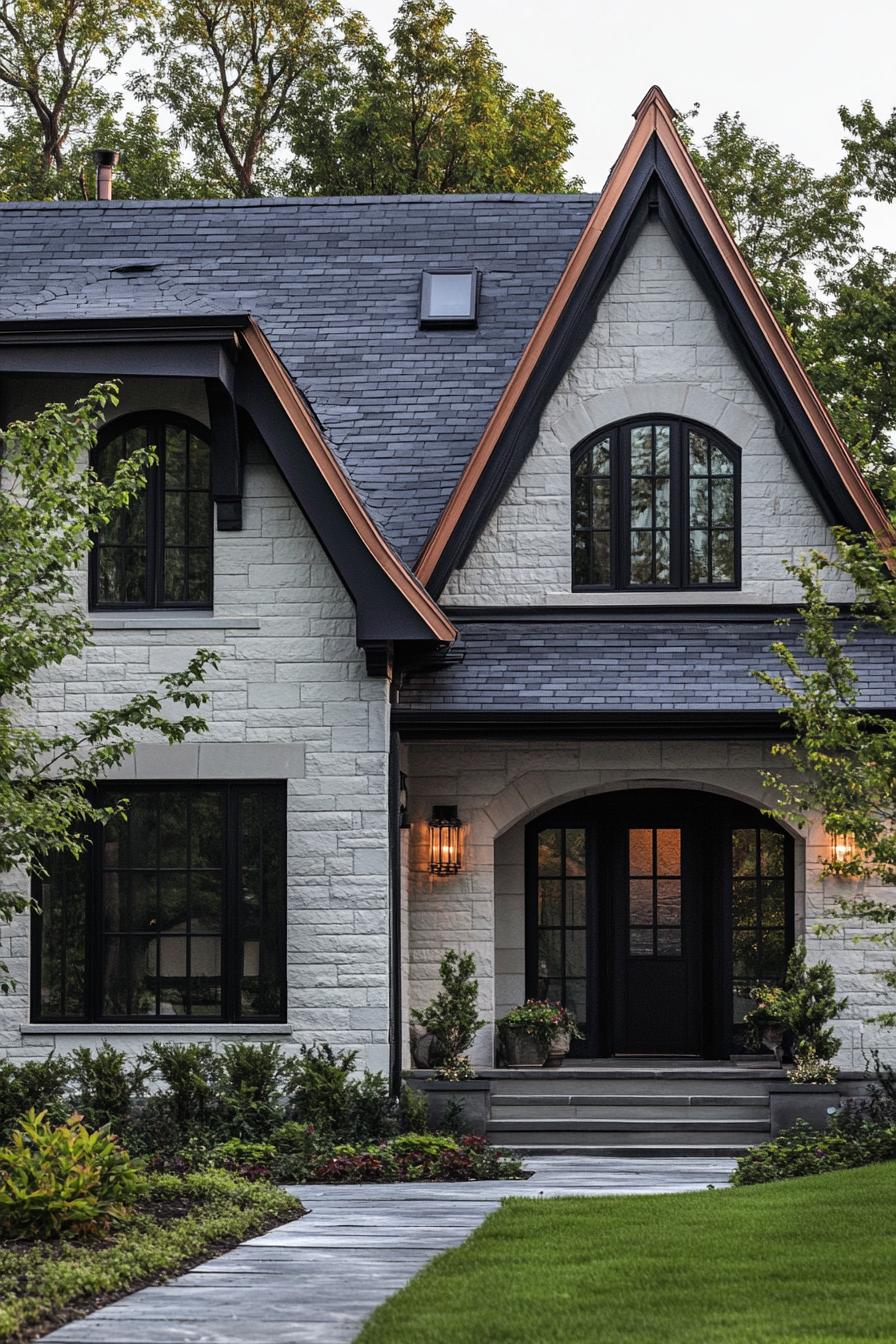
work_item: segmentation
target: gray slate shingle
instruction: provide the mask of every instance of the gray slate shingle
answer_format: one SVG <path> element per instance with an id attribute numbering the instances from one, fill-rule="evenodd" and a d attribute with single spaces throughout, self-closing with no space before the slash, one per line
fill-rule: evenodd
<path id="1" fill-rule="evenodd" d="M 252 312 L 314 410 L 376 521 L 407 563 L 412 564 L 468 458 L 595 204 L 595 196 L 467 196 L 332 199 L 0 205 L 0 319 Z M 419 273 L 429 265 L 475 264 L 483 273 L 479 328 L 472 331 L 417 330 Z M 110 271 L 130 258 L 161 263 L 154 272 L 122 277 Z"/>
<path id="2" fill-rule="evenodd" d="M 772 690 L 751 675 L 752 669 L 781 670 L 770 650 L 771 642 L 782 639 L 797 646 L 798 626 L 781 627 L 772 620 L 605 621 L 564 623 L 557 621 L 467 621 L 455 618 L 464 649 L 464 660 L 432 670 L 405 674 L 400 696 L 400 709 L 439 712 L 462 711 L 715 711 L 781 709 L 782 703 Z M 860 681 L 860 704 L 871 709 L 896 709 L 896 638 L 870 628 L 861 632 L 849 647 Z"/>

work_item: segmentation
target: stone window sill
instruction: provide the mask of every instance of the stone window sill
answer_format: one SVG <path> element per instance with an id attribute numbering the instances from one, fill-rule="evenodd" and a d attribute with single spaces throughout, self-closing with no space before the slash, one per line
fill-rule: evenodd
<path id="1" fill-rule="evenodd" d="M 186 613 L 182 615 L 173 615 L 149 612 L 129 613 L 91 614 L 89 619 L 95 631 L 157 630 L 250 629 L 260 629 L 260 621 L 257 617 L 243 616 L 224 616 L 207 613 Z"/>
<path id="2" fill-rule="evenodd" d="M 20 1030 L 22 1037 L 67 1035 L 71 1036 L 174 1035 L 232 1035 L 287 1036 L 292 1034 L 293 1028 L 289 1023 L 207 1023 L 167 1022 L 156 1019 L 144 1022 L 122 1023 L 76 1023 L 72 1022 L 54 1023 L 32 1023 L 21 1025 Z"/>

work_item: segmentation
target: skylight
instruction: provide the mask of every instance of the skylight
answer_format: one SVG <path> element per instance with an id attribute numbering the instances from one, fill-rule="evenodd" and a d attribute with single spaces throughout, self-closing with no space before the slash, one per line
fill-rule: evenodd
<path id="1" fill-rule="evenodd" d="M 419 319 L 421 327 L 475 327 L 477 323 L 480 272 L 474 267 L 427 270 L 423 272 L 421 279 L 420 308 Z"/>

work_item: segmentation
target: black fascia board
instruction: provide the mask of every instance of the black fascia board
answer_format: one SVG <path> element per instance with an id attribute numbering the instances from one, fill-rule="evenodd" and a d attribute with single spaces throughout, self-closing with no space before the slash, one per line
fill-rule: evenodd
<path id="1" fill-rule="evenodd" d="M 657 195 L 659 216 L 701 284 L 726 337 L 730 339 L 770 410 L 777 430 L 801 478 L 829 523 L 842 523 L 854 530 L 867 531 L 867 524 L 842 481 L 741 292 L 725 264 L 662 145 L 656 145 L 657 178 L 661 188 Z"/>
<path id="2" fill-rule="evenodd" d="M 276 462 L 296 502 L 337 571 L 356 608 L 357 637 L 359 645 L 401 640 L 435 642 L 430 629 L 371 557 L 367 549 L 324 478 L 256 362 L 244 354 L 237 367 L 235 398 L 238 409 L 245 412 Z"/>
<path id="3" fill-rule="evenodd" d="M 248 314 L 215 315 L 185 317 L 75 318 L 40 319 L 0 322 L 0 372 L 20 374 L 79 374 L 96 377 L 133 376 L 166 377 L 174 376 L 216 379 L 232 393 L 235 333 L 250 322 Z"/>
<path id="4" fill-rule="evenodd" d="M 581 606 L 564 604 L 529 607 L 466 606 L 443 604 L 441 610 L 456 625 L 503 623 L 524 625 L 542 623 L 560 624 L 607 623 L 628 625 L 646 623 L 678 624 L 683 623 L 714 624 L 768 624 L 803 620 L 800 608 L 792 604 L 675 604 L 637 606 Z M 848 603 L 834 603 L 840 615 L 846 617 L 852 614 Z"/>
<path id="5" fill-rule="evenodd" d="M 490 514 L 514 478 L 536 439 L 541 413 L 569 365 L 581 347 L 593 325 L 599 303 L 616 274 L 648 212 L 647 189 L 654 172 L 655 153 L 652 141 L 646 146 L 611 216 L 559 321 L 528 382 L 452 536 L 439 559 L 427 587 L 437 597 L 453 570 L 463 564 Z"/>
<path id="6" fill-rule="evenodd" d="M 652 206 L 692 265 L 723 328 L 766 401 L 779 434 L 801 476 L 828 522 L 840 522 L 858 531 L 868 527 L 825 450 L 693 204 L 655 133 L 644 149 L 535 368 L 426 586 L 438 597 L 453 570 L 463 565 L 490 515 L 519 470 L 535 440 L 543 409 L 590 332 L 599 302 L 607 290 Z"/>
<path id="7" fill-rule="evenodd" d="M 391 716 L 392 728 L 400 733 L 403 740 L 420 740 L 434 738 L 578 738 L 595 740 L 652 739 L 661 736 L 685 740 L 708 740 L 756 738 L 781 740 L 790 736 L 781 712 L 773 710 L 731 711 L 633 711 L 601 710 L 541 711 L 521 710 L 443 711 L 402 709 L 394 707 Z"/>

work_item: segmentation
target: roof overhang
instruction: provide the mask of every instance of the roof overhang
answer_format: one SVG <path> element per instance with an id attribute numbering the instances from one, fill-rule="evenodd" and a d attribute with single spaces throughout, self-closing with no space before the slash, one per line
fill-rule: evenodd
<path id="1" fill-rule="evenodd" d="M 654 86 L 637 109 L 635 125 L 560 280 L 446 506 L 417 561 L 415 572 L 433 594 L 440 593 L 451 572 L 464 562 L 493 509 L 514 478 L 536 436 L 544 407 L 592 327 L 598 305 L 650 210 L 657 211 L 700 278 L 717 315 L 771 408 L 780 435 L 827 521 L 871 532 L 890 542 L 895 539 L 891 521 L 863 477 L 729 232 L 675 127 L 673 110 L 660 90 Z"/>
<path id="2" fill-rule="evenodd" d="M 98 378 L 141 376 L 202 378 L 209 390 L 210 407 L 238 460 L 223 464 L 222 473 L 234 484 L 240 473 L 235 425 L 238 411 L 248 416 L 271 452 L 288 485 L 355 604 L 358 643 L 382 648 L 399 644 L 445 644 L 455 639 L 456 629 L 415 576 L 405 566 L 379 531 L 324 436 L 321 426 L 258 324 L 246 313 L 161 318 L 148 316 L 0 321 L 0 373 L 82 375 Z M 221 402 L 231 404 L 230 429 Z"/>

